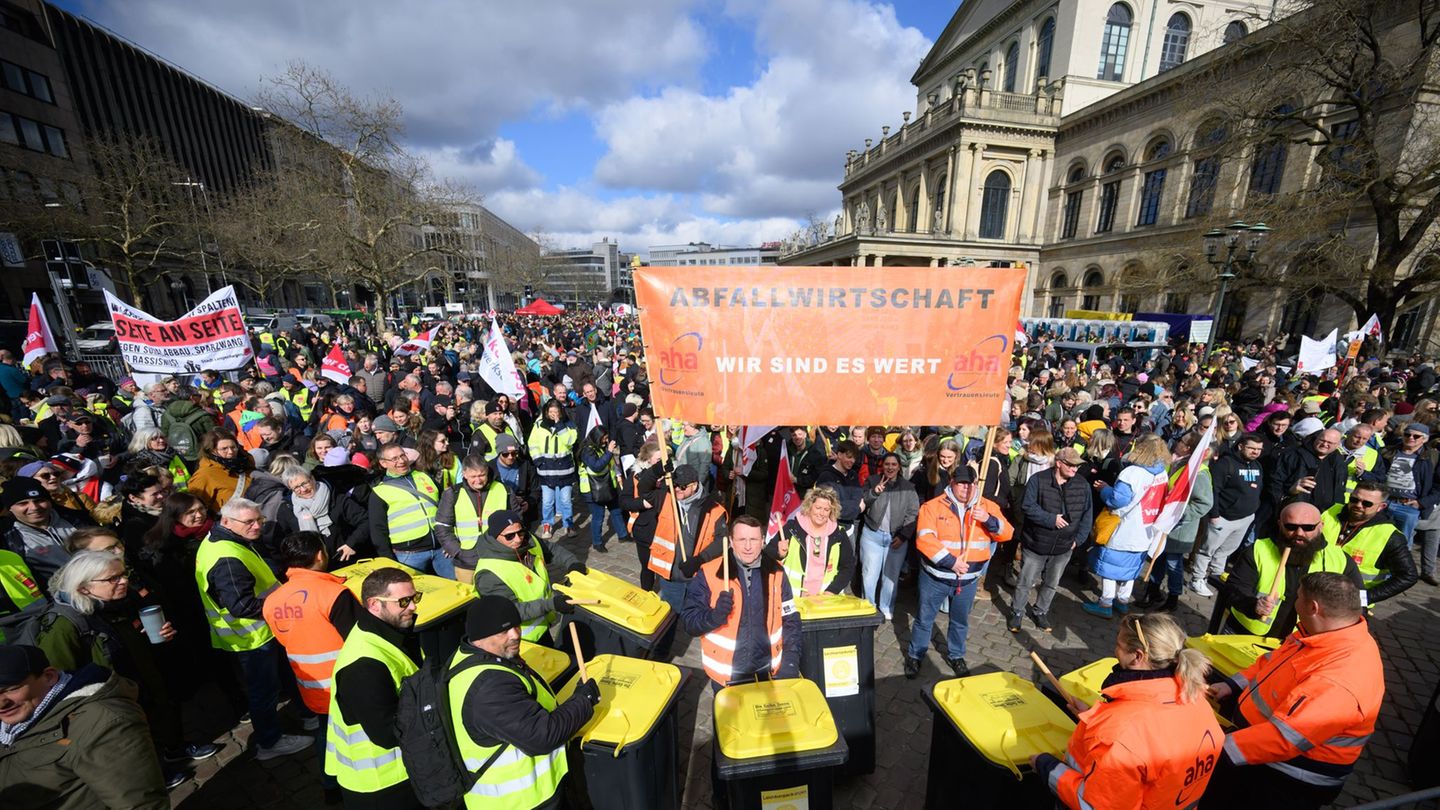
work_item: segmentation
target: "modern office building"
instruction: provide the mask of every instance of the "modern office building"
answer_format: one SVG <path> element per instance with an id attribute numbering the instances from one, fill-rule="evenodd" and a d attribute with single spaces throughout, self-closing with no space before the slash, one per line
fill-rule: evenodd
<path id="1" fill-rule="evenodd" d="M 621 251 L 617 242 L 607 237 L 589 247 L 547 251 L 543 256 L 545 268 L 543 283 L 534 291 L 539 295 L 568 305 L 589 306 L 612 301 L 633 302 L 632 254 Z"/>
<path id="2" fill-rule="evenodd" d="M 752 266 L 777 264 L 781 248 L 781 242 L 769 242 L 753 247 L 713 245 L 702 241 L 679 245 L 661 245 L 648 247 L 649 265 L 656 266 Z"/>

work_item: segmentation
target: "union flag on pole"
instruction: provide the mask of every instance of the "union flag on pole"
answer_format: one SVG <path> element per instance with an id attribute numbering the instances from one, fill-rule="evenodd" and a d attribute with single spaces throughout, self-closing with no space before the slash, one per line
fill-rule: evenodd
<path id="1" fill-rule="evenodd" d="M 429 348 L 434 335 L 440 327 L 433 327 L 419 335 L 406 341 L 394 350 L 393 355 L 406 356 L 420 353 Z"/>
<path id="2" fill-rule="evenodd" d="M 1214 435 L 1214 423 L 1202 435 L 1200 441 L 1186 463 L 1184 468 L 1174 475 L 1166 492 L 1163 505 L 1153 525 L 1152 535 L 1158 537 L 1168 534 L 1178 523 L 1182 516 L 1190 498 L 1195 480 L 1201 467 L 1205 463 Z"/>
<path id="3" fill-rule="evenodd" d="M 798 512 L 801 500 L 794 485 L 789 468 L 787 442 L 783 442 L 779 460 L 776 482 L 773 492 L 766 535 L 767 542 L 780 535 L 786 522 Z"/>
<path id="4" fill-rule="evenodd" d="M 22 365 L 28 367 L 31 363 L 47 354 L 59 353 L 43 309 L 36 293 L 32 293 L 32 300 L 29 315 L 27 333 L 22 345 Z"/>
<path id="5" fill-rule="evenodd" d="M 339 384 L 347 384 L 352 374 L 351 370 L 338 343 L 331 346 L 330 352 L 323 358 L 321 375 Z"/>

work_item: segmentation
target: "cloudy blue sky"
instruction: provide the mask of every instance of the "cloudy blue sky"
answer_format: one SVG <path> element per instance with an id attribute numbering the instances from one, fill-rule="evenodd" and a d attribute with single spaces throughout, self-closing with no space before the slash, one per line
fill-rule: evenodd
<path id="1" fill-rule="evenodd" d="M 521 2 L 509 0 L 60 0 L 63 4 L 239 97 L 252 99 L 264 80 L 297 58 L 329 71 L 357 92 L 391 95 L 404 105 L 409 145 L 429 159 L 436 173 L 472 185 L 492 210 L 527 232 L 543 232 L 558 246 L 586 245 L 602 236 L 617 237 L 625 250 L 690 240 L 743 245 L 782 238 L 810 214 L 833 219 L 844 155 L 915 105 L 909 76 L 957 7 L 943 0 L 584 0 Z"/>

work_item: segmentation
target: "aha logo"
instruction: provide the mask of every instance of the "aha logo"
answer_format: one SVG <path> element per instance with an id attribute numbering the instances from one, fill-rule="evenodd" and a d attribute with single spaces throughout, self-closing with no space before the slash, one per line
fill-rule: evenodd
<path id="1" fill-rule="evenodd" d="M 659 352 L 657 359 L 660 382 L 664 385 L 676 385 L 686 373 L 699 370 L 699 353 L 703 345 L 703 337 L 697 332 L 689 332 L 679 336 L 671 343 L 670 347 Z"/>
<path id="2" fill-rule="evenodd" d="M 303 605 L 308 601 L 308 590 L 300 589 L 285 603 L 277 606 L 272 610 L 272 617 L 274 621 L 281 622 L 292 620 L 303 620 L 305 616 Z M 298 604 L 293 602 L 298 596 Z"/>
<path id="3" fill-rule="evenodd" d="M 947 388 L 953 391 L 960 391 L 969 388 L 988 376 L 1002 372 L 1001 361 L 1009 346 L 1009 338 L 1002 334 L 996 334 L 979 341 L 968 353 L 957 356 L 952 363 L 952 369 L 946 380 Z M 989 348 L 992 343 L 998 343 L 998 348 Z"/>

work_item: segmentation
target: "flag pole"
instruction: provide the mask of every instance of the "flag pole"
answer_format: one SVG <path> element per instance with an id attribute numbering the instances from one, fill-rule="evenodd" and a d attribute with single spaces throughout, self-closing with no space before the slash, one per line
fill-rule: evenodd
<path id="1" fill-rule="evenodd" d="M 657 401 L 653 397 L 651 403 L 655 418 L 657 442 L 661 453 L 661 462 L 667 494 L 672 502 L 672 528 L 675 534 L 676 544 L 682 562 L 686 562 L 688 556 L 685 551 L 683 539 L 683 531 L 678 500 L 675 496 L 672 473 L 666 468 L 669 458 L 668 439 L 665 434 L 666 430 L 663 418 L 656 407 Z M 654 374 L 651 346 L 645 339 L 642 323 L 640 327 L 642 348 L 648 377 L 653 381 L 658 381 Z M 637 321 L 639 310 L 637 306 Z"/>

